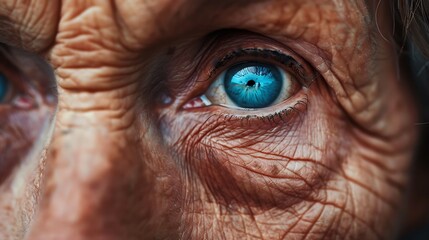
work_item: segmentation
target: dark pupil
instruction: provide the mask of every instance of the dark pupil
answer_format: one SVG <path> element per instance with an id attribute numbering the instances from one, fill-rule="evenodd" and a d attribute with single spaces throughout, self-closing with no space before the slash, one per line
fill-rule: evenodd
<path id="1" fill-rule="evenodd" d="M 253 87 L 256 83 L 254 80 L 250 80 L 247 82 L 247 86 L 249 87 Z"/>

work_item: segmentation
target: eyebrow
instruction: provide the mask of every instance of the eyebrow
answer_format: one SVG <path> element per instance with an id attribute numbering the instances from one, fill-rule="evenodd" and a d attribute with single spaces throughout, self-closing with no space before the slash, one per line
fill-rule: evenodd
<path id="1" fill-rule="evenodd" d="M 0 42 L 4 43 L 8 45 L 34 52 L 41 52 L 49 46 L 54 41 L 59 20 L 60 10 L 60 0 L 54 0 L 23 1 L 7 0 L 0 0 Z M 32 11 L 31 14 L 27 11 Z"/>

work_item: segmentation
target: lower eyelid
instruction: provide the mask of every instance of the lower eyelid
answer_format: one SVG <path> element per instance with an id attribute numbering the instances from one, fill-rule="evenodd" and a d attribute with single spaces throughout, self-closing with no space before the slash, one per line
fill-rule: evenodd
<path id="1" fill-rule="evenodd" d="M 255 129 L 259 130 L 264 129 L 271 129 L 274 127 L 292 122 L 299 115 L 305 114 L 309 102 L 307 94 L 308 94 L 308 89 L 303 88 L 302 92 L 295 95 L 287 101 L 287 104 L 278 104 L 272 107 L 266 109 L 252 110 L 239 108 L 233 109 L 221 106 L 213 105 L 209 107 L 205 107 L 189 109 L 184 109 L 184 111 L 194 114 L 207 114 L 211 117 L 215 116 L 221 119 L 223 123 L 239 122 L 241 127 L 244 129 Z"/>
<path id="2" fill-rule="evenodd" d="M 273 111 L 274 110 L 263 112 L 259 112 L 258 114 L 246 115 L 228 114 L 230 119 L 235 119 L 243 121 L 243 123 L 249 124 L 248 126 L 244 125 L 242 126 L 248 128 L 252 128 L 255 126 L 259 125 L 258 129 L 262 127 L 262 126 L 267 127 L 270 129 L 281 124 L 290 123 L 297 116 L 293 113 L 304 114 L 306 110 L 308 102 L 307 101 L 307 97 L 303 99 L 298 101 L 286 107 L 282 106 L 283 108 L 280 107 Z"/>

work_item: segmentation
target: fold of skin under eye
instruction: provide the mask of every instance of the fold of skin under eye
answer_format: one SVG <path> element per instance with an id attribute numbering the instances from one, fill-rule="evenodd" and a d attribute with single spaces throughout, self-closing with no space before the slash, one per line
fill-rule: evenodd
<path id="1" fill-rule="evenodd" d="M 330 119 L 343 119 L 340 109 L 332 109 L 327 113 L 322 111 L 333 104 L 329 98 L 329 94 L 326 90 L 324 84 L 319 82 L 312 85 L 307 93 L 302 93 L 289 101 L 288 106 L 282 105 L 286 110 L 270 117 L 234 117 L 233 113 L 223 114 L 221 107 L 214 111 L 199 114 L 195 112 L 182 113 L 187 122 L 186 126 L 193 126 L 184 129 L 179 126 L 175 126 L 176 122 L 172 120 L 173 128 L 181 131 L 172 131 L 172 136 L 167 136 L 178 153 L 193 169 L 198 178 L 218 201 L 227 206 L 235 205 L 258 209 L 281 208 L 287 208 L 306 198 L 312 198 L 316 201 L 316 196 L 308 196 L 317 193 L 316 189 L 323 187 L 333 174 L 340 171 L 338 163 L 344 157 L 341 152 L 336 152 L 336 149 L 341 149 L 346 153 L 350 143 L 341 140 L 342 132 L 326 135 L 322 132 L 313 133 L 314 129 L 329 129 L 342 121 L 334 122 Z M 322 95 L 323 101 L 319 100 Z"/>

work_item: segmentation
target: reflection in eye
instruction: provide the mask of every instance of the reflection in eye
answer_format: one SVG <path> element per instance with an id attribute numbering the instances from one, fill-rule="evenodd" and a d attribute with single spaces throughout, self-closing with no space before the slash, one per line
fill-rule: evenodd
<path id="1" fill-rule="evenodd" d="M 1 72 L 0 74 L 0 102 L 3 102 L 5 100 L 9 87 L 9 83 L 7 78 Z"/>

